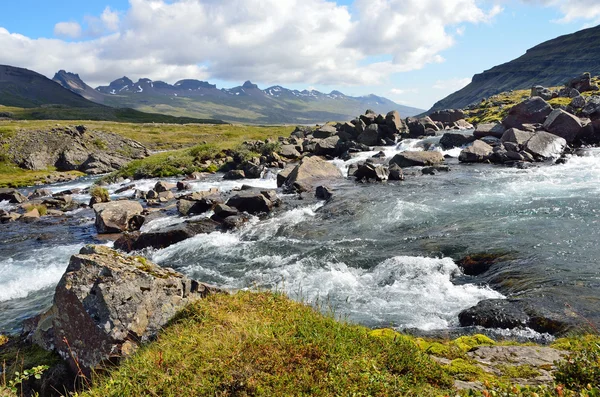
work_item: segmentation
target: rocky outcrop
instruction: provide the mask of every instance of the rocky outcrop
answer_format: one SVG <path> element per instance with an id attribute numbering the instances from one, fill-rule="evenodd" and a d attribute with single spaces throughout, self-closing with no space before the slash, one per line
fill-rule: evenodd
<path id="1" fill-rule="evenodd" d="M 324 182 L 342 178 L 341 171 L 334 165 L 318 157 L 306 157 L 299 163 L 289 175 L 284 184 L 285 189 L 289 191 L 296 191 L 301 192 L 312 191 L 316 186 L 320 185 Z"/>
<path id="2" fill-rule="evenodd" d="M 140 203 L 136 201 L 118 201 L 106 203 L 97 204 L 93 206 L 96 216 L 95 225 L 99 234 L 120 233 L 126 231 L 134 231 L 139 229 L 143 223 L 143 218 L 141 215 L 143 209 Z"/>
<path id="3" fill-rule="evenodd" d="M 523 124 L 544 123 L 549 114 L 553 111 L 552 107 L 544 100 L 539 97 L 532 97 L 516 105 L 509 110 L 508 114 L 502 123 L 506 128 L 523 128 Z"/>
<path id="4" fill-rule="evenodd" d="M 7 153 L 9 159 L 22 168 L 33 170 L 45 170 L 52 166 L 61 171 L 71 171 L 76 170 L 90 174 L 97 174 L 110 172 L 118 169 L 131 160 L 144 158 L 150 154 L 144 146 L 137 142 L 109 132 L 88 130 L 84 125 L 75 127 L 57 127 L 50 130 L 35 130 L 19 131 L 15 135 L 0 142 L 8 148 Z"/>
<path id="5" fill-rule="evenodd" d="M 440 164 L 444 162 L 444 157 L 440 152 L 432 151 L 406 151 L 395 155 L 389 162 L 390 166 L 394 164 L 398 165 L 401 168 L 416 166 L 430 166 Z"/>
<path id="6" fill-rule="evenodd" d="M 48 312 L 38 318 L 37 325 L 28 338 L 45 349 L 55 351 L 69 363 L 74 372 L 78 372 L 78 365 L 88 377 L 94 369 L 98 369 L 106 362 L 112 362 L 131 355 L 142 343 L 152 340 L 174 315 L 187 304 L 220 290 L 188 278 L 170 269 L 164 269 L 142 258 L 125 256 L 103 246 L 87 246 L 77 255 L 72 256 L 65 273 L 56 288 L 53 306 Z"/>

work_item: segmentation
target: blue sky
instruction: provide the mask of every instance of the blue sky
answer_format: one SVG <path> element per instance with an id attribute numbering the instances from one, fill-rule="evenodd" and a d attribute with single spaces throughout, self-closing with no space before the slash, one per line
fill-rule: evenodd
<path id="1" fill-rule="evenodd" d="M 92 85 L 105 84 L 125 74 L 133 79 L 145 77 L 173 82 L 183 78 L 207 79 L 221 87 L 232 87 L 249 78 L 263 88 L 276 84 L 298 89 L 313 88 L 328 92 L 335 89 L 351 95 L 378 94 L 404 104 L 425 108 L 467 83 L 474 74 L 519 57 L 529 48 L 546 40 L 600 23 L 600 6 L 589 0 L 564 1 L 560 0 L 352 0 L 228 0 L 98 0 L 49 2 L 45 0 L 21 0 L 17 2 L 4 2 L 0 20 L 0 63 L 30 68 L 51 77 L 59 68 L 75 72 Z"/>

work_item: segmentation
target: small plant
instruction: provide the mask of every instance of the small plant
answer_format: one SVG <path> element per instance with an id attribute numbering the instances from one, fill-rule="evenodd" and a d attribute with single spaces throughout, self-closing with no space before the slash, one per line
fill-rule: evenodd
<path id="1" fill-rule="evenodd" d="M 108 149 L 106 142 L 98 138 L 95 138 L 92 143 L 99 149 L 104 150 Z"/>
<path id="2" fill-rule="evenodd" d="M 6 381 L 5 377 L 6 373 L 6 368 L 3 368 L 3 379 L 2 384 L 0 387 L 0 397 L 8 397 L 17 396 L 19 391 L 20 386 L 22 388 L 23 383 L 29 380 L 30 378 L 41 379 L 42 373 L 50 367 L 46 365 L 40 365 L 27 370 L 21 371 L 15 371 L 13 379 Z M 22 396 L 22 389 L 21 394 Z"/>
<path id="3" fill-rule="evenodd" d="M 0 334 L 0 346 L 2 346 L 6 344 L 9 340 L 9 338 L 7 336 Z"/>
<path id="4" fill-rule="evenodd" d="M 576 389 L 581 388 L 585 388 L 589 385 L 600 385 L 600 345 L 598 340 L 592 341 L 588 340 L 584 340 L 578 348 L 574 351 L 563 361 L 556 363 L 557 369 L 555 376 L 556 381 L 566 385 L 567 387 Z"/>
<path id="5" fill-rule="evenodd" d="M 106 202 L 110 201 L 110 197 L 109 193 L 107 189 L 100 186 L 94 186 L 90 191 L 90 195 L 100 200 L 100 202 Z"/>

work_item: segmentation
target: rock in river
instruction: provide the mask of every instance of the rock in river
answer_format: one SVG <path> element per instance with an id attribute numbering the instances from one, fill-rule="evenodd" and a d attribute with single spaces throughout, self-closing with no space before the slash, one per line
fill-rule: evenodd
<path id="1" fill-rule="evenodd" d="M 153 339 L 164 325 L 185 305 L 218 291 L 216 288 L 200 283 L 170 269 L 164 269 L 142 258 L 125 256 L 103 246 L 86 246 L 78 254 L 71 257 L 68 267 L 56 289 L 53 306 L 48 312 L 39 317 L 37 327 L 29 336 L 31 341 L 48 350 L 54 350 L 67 361 L 76 373 L 78 364 L 88 377 L 93 369 L 110 360 L 118 360 L 135 352 L 139 344 Z M 72 358 L 77 356 L 77 364 Z"/>
<path id="2" fill-rule="evenodd" d="M 285 182 L 286 190 L 293 190 L 301 192 L 311 191 L 317 186 L 321 184 L 325 181 L 329 181 L 342 178 L 341 171 L 334 165 L 318 157 L 306 157 L 299 163 L 289 175 Z"/>
<path id="3" fill-rule="evenodd" d="M 133 220 L 142 213 L 143 209 L 140 203 L 136 201 L 117 201 L 113 202 L 97 204 L 93 207 L 96 214 L 95 224 L 99 234 L 120 233 L 126 231 L 131 231 L 139 229 L 138 222 Z"/>
<path id="4" fill-rule="evenodd" d="M 395 164 L 402 168 L 414 166 L 429 166 L 439 164 L 444 162 L 444 157 L 440 152 L 434 151 L 406 151 L 395 155 L 390 161 L 390 165 Z"/>

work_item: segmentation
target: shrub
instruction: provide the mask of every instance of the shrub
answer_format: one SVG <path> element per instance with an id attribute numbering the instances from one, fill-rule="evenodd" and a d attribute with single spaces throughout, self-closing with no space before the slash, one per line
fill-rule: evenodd
<path id="1" fill-rule="evenodd" d="M 47 213 L 47 208 L 45 205 L 39 204 L 34 204 L 36 205 L 30 204 L 28 204 L 23 207 L 27 213 L 28 212 L 29 212 L 33 210 L 33 209 L 37 209 L 38 212 L 40 216 L 45 216 Z M 1 346 L 1 342 L 0 344 Z"/>
<path id="2" fill-rule="evenodd" d="M 569 354 L 564 361 L 557 363 L 557 370 L 555 376 L 556 381 L 565 385 L 570 388 L 585 388 L 589 385 L 600 385 L 600 345 L 598 339 L 594 340 L 583 340 L 576 350 Z"/>
<path id="3" fill-rule="evenodd" d="M 100 200 L 100 202 L 106 202 L 110 201 L 110 197 L 109 193 L 107 189 L 100 186 L 94 186 L 90 191 L 91 198 L 92 197 L 94 197 Z"/>

